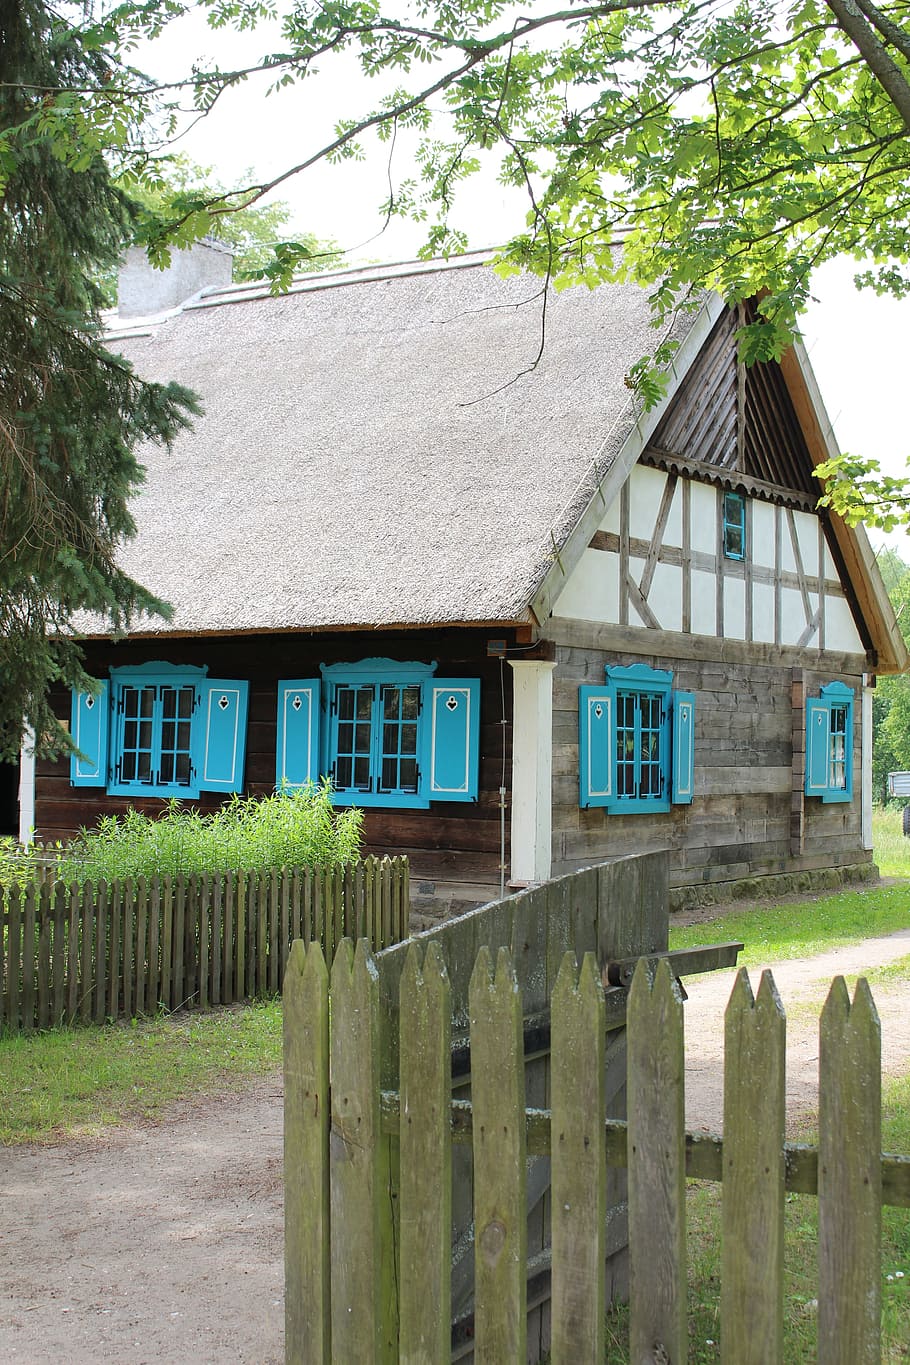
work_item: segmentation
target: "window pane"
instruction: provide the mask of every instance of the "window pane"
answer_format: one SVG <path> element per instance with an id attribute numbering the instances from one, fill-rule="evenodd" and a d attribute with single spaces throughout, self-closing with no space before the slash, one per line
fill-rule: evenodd
<path id="1" fill-rule="evenodd" d="M 336 690 L 336 703 L 338 718 L 336 742 L 335 785 L 338 790 L 370 791 L 371 787 L 370 763 L 372 728 L 371 724 L 374 688 L 370 686 L 339 686 Z"/>
<path id="2" fill-rule="evenodd" d="M 153 722 L 156 696 L 156 690 L 153 686 L 139 687 L 126 686 L 121 689 L 120 696 L 123 714 L 122 745 L 120 759 L 120 777 L 123 782 L 149 784 L 153 783 L 152 752 L 154 730 Z"/>
<path id="3" fill-rule="evenodd" d="M 420 689 L 416 686 L 402 686 L 395 684 L 381 684 L 380 691 L 383 718 L 379 791 L 416 793 L 418 778 L 416 759 L 417 743 L 417 718 L 419 710 Z"/>
<path id="4" fill-rule="evenodd" d="M 191 772 L 190 754 L 191 744 L 191 722 L 184 717 L 191 716 L 195 701 L 195 689 L 191 686 L 174 687 L 162 686 L 160 690 L 161 698 L 161 762 L 159 780 L 162 785 L 189 785 Z"/>

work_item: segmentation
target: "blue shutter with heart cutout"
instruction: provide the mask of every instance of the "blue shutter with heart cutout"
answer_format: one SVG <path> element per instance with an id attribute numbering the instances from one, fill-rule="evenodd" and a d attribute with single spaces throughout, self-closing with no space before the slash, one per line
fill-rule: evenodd
<path id="1" fill-rule="evenodd" d="M 99 682 L 99 692 L 95 694 L 73 691 L 71 711 L 71 736 L 82 756 L 72 753 L 70 763 L 70 779 L 73 786 L 100 787 L 106 786 L 109 733 L 109 685 L 106 679 Z"/>
<path id="2" fill-rule="evenodd" d="M 673 804 L 687 804 L 692 802 L 694 787 L 694 724 L 695 698 L 693 694 L 681 691 L 672 693 L 673 730 L 672 735 L 672 787 L 671 800 Z"/>
<path id="3" fill-rule="evenodd" d="M 465 802 L 476 800 L 478 791 L 480 703 L 480 679 L 430 679 L 424 682 L 423 691 L 426 720 L 429 725 L 429 775 L 423 793 L 429 800 Z"/>
<path id="4" fill-rule="evenodd" d="M 201 791 L 239 792 L 243 789 L 246 741 L 249 681 L 243 680 L 208 679 L 198 683 L 199 698 L 197 720 L 194 724 L 194 737 L 197 724 L 200 737 L 196 762 L 198 782 Z"/>
<path id="5" fill-rule="evenodd" d="M 276 742 L 276 789 L 297 788 L 319 780 L 320 730 L 320 703 L 321 679 L 280 680 L 278 687 L 277 733 Z"/>
<path id="6" fill-rule="evenodd" d="M 579 689 L 579 803 L 581 807 L 608 806 L 615 800 L 614 774 L 614 759 L 615 689 L 611 686 L 581 685 Z"/>

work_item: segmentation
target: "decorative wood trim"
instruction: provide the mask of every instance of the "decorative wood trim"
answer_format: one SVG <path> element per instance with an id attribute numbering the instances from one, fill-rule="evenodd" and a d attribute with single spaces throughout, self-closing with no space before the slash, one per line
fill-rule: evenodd
<path id="1" fill-rule="evenodd" d="M 639 458 L 642 464 L 667 472 L 674 472 L 682 476 L 687 476 L 699 482 L 742 492 L 772 504 L 790 506 L 797 510 L 816 511 L 817 497 L 800 490 L 771 483 L 749 474 L 719 465 L 710 465 L 692 458 L 687 458 L 657 445 L 649 445 Z"/>
<path id="2" fill-rule="evenodd" d="M 620 538 L 619 553 L 620 557 L 619 574 L 620 591 L 619 596 L 619 606 L 620 624 L 629 625 L 629 605 L 628 590 L 629 576 L 630 508 L 630 486 L 628 478 L 623 486 L 620 496 Z"/>
<path id="3" fill-rule="evenodd" d="M 682 545 L 681 562 L 683 574 L 682 595 L 682 629 L 685 634 L 691 633 L 692 622 L 691 615 L 692 567 L 691 532 L 691 485 L 689 479 L 683 479 L 682 527 Z"/>
<path id="4" fill-rule="evenodd" d="M 753 623 L 753 588 L 754 574 L 753 555 L 754 551 L 753 536 L 752 499 L 745 499 L 745 552 L 744 561 L 745 593 L 745 634 L 747 641 L 752 641 L 754 632 Z"/>
<path id="5" fill-rule="evenodd" d="M 808 622 L 804 630 L 797 641 L 797 646 L 802 647 L 806 646 L 815 634 L 819 631 L 821 615 L 820 610 L 817 610 Z M 820 637 L 819 639 L 819 648 L 823 648 Z"/>
<path id="6" fill-rule="evenodd" d="M 783 509 L 778 505 L 775 509 L 774 524 L 775 548 L 774 589 L 774 637 L 775 645 L 780 646 L 782 638 L 782 591 L 783 583 L 782 560 L 782 525 Z"/>
<path id="7" fill-rule="evenodd" d="M 641 594 L 644 599 L 648 598 L 659 558 L 673 499 L 679 478 L 674 472 L 667 477 L 662 496 L 654 531 L 652 535 L 645 566 L 640 585 Z"/>
<path id="8" fill-rule="evenodd" d="M 799 575 L 791 571 L 773 570 L 764 566 L 749 564 L 753 583 L 772 586 L 779 582 L 784 588 L 800 589 Z M 618 554 L 620 550 L 620 537 L 615 533 L 598 531 L 592 536 L 588 549 Z M 714 554 L 689 549 L 689 567 L 714 574 L 716 562 Z M 672 546 L 662 546 L 658 558 L 659 562 L 674 567 L 685 566 L 687 550 Z M 849 600 L 841 582 L 826 578 L 824 586 L 827 597 Z M 725 568 L 728 577 L 746 577 L 747 561 L 726 560 Z M 648 552 L 649 542 L 630 537 L 629 552 L 631 557 L 644 558 Z M 819 592 L 819 579 L 808 575 L 804 580 L 810 592 Z M 776 564 L 780 562 L 779 546 L 776 545 Z"/>
<path id="9" fill-rule="evenodd" d="M 802 598 L 806 622 L 809 623 L 812 617 L 804 566 L 792 509 L 788 508 L 786 512 L 791 544 L 797 569 L 800 591 Z"/>
<path id="10" fill-rule="evenodd" d="M 765 666 L 810 667 L 815 671 L 857 677 L 872 667 L 868 656 L 863 654 L 775 645 L 770 643 L 740 641 L 707 636 L 687 635 L 677 632 L 591 622 L 567 618 L 551 618 L 542 632 L 543 637 L 560 646 L 639 656 L 649 660 L 659 658 Z"/>
<path id="11" fill-rule="evenodd" d="M 572 571 L 579 562 L 602 517 L 601 507 L 611 505 L 649 442 L 719 317 L 724 313 L 725 305 L 719 296 L 711 294 L 681 344 L 674 361 L 674 382 L 660 407 L 639 417 L 629 432 L 621 449 L 600 479 L 587 504 L 560 549 L 559 560 L 554 557 L 530 605 L 534 617 L 541 625 L 550 617 L 555 600 Z M 592 461 L 592 471 L 605 456 L 602 448 Z"/>
<path id="12" fill-rule="evenodd" d="M 746 414 L 746 366 L 740 358 L 737 347 L 736 362 L 737 386 L 737 428 L 736 451 L 736 467 L 738 472 L 743 472 L 745 468 Z M 745 303 L 741 301 L 737 306 L 737 324 L 740 328 L 745 326 L 747 320 Z"/>
<path id="13" fill-rule="evenodd" d="M 818 520 L 818 613 L 819 621 L 819 646 L 824 649 L 826 641 L 826 589 L 824 573 L 826 542 L 822 520 Z"/>
<path id="14" fill-rule="evenodd" d="M 717 488 L 715 495 L 715 515 L 716 519 L 715 534 L 715 569 L 716 591 L 716 633 L 719 638 L 724 636 L 724 587 L 726 566 L 724 562 L 723 547 L 723 506 L 724 492 L 723 488 Z"/>
<path id="15" fill-rule="evenodd" d="M 660 623 L 649 606 L 638 586 L 631 575 L 626 574 L 626 591 L 625 600 L 632 605 L 646 626 L 651 629 L 661 629 Z"/>

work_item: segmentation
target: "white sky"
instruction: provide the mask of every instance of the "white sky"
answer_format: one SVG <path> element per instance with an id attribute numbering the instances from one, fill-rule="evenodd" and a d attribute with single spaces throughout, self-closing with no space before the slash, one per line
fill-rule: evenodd
<path id="1" fill-rule="evenodd" d="M 855 263 L 841 260 L 821 268 L 812 284 L 817 299 L 802 322 L 804 339 L 841 449 L 878 458 L 886 472 L 900 474 L 910 454 L 905 386 L 910 380 L 908 334 L 910 303 L 854 289 Z M 335 123 L 377 100 L 375 84 L 366 85 L 352 60 L 333 58 L 318 75 L 298 86 L 266 98 L 264 83 L 255 78 L 223 97 L 214 113 L 198 123 L 177 146 L 230 186 L 252 169 L 257 178 L 270 178 L 307 157 L 331 138 Z M 356 260 L 390 261 L 413 258 L 424 237 L 420 226 L 398 219 L 378 237 L 382 224 L 377 209 L 387 193 L 387 148 L 375 145 L 365 161 L 315 166 L 283 184 L 276 194 L 292 206 L 294 228 L 337 241 Z M 253 34 L 211 33 L 198 11 L 157 45 L 134 55 L 135 63 L 167 79 L 184 75 L 192 57 L 216 55 L 222 68 L 249 65 L 261 52 L 281 46 L 272 33 L 258 28 Z M 521 226 L 526 205 L 521 195 L 503 190 L 492 175 L 476 178 L 460 190 L 454 224 L 467 230 L 472 248 L 493 245 Z M 903 531 L 887 538 L 910 561 L 910 538 Z M 397 177 L 406 173 L 408 147 L 401 141 L 396 152 Z M 870 533 L 874 544 L 882 542 L 881 532 Z"/>

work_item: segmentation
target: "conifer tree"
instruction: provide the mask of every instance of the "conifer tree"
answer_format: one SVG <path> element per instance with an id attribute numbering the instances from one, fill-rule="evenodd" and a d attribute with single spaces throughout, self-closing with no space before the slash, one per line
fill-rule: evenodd
<path id="1" fill-rule="evenodd" d="M 134 451 L 141 440 L 169 443 L 197 409 L 192 394 L 179 386 L 144 383 L 101 343 L 99 278 L 115 264 L 129 233 L 132 209 L 90 139 L 77 155 L 68 154 L 48 136 L 41 119 L 49 91 L 97 84 L 105 79 L 105 58 L 85 46 L 74 29 L 37 0 L 6 0 L 0 8 L 0 128 L 21 127 L 16 158 L 7 162 L 0 208 L 0 758 L 16 757 L 25 725 L 33 730 L 40 752 L 65 751 L 70 742 L 48 706 L 51 685 L 87 686 L 80 648 L 71 636 L 76 613 L 101 614 L 115 631 L 140 612 L 167 614 L 167 607 L 116 567 L 117 547 L 135 531 L 128 500 L 143 479 Z M 79 120 L 78 97 L 73 97 L 72 118 Z"/>

